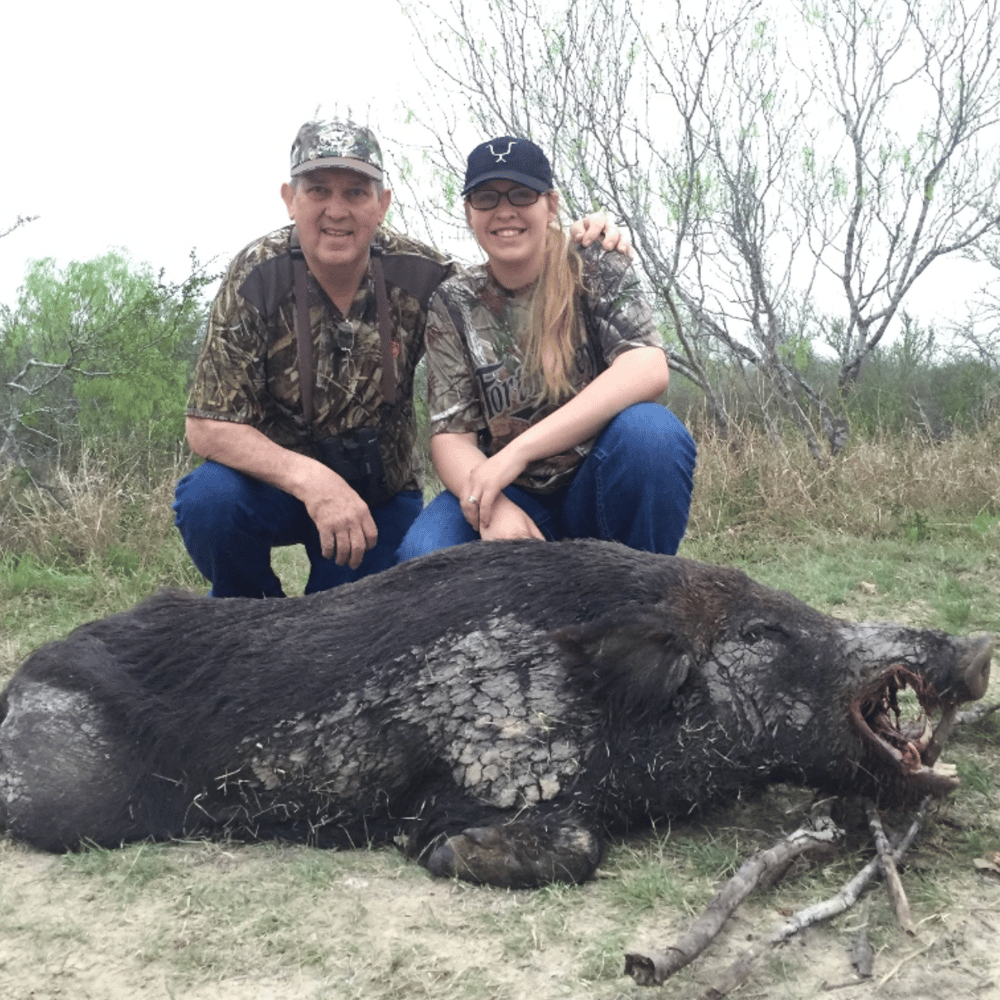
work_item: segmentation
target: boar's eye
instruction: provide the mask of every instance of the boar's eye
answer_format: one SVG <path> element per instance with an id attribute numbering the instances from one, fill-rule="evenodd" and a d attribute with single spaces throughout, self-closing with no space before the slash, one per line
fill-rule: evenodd
<path id="1" fill-rule="evenodd" d="M 793 633 L 781 624 L 771 621 L 753 621 L 745 624 L 741 630 L 740 637 L 743 641 L 753 644 L 763 642 L 783 644 L 794 638 Z"/>

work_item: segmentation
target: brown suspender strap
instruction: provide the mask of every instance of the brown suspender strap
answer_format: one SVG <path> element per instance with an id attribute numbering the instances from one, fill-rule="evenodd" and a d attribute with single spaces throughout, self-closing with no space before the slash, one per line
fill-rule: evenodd
<path id="1" fill-rule="evenodd" d="M 307 266 L 299 243 L 297 231 L 293 227 L 290 242 L 290 248 L 293 264 L 294 288 L 296 304 L 296 325 L 300 392 L 304 419 L 307 429 L 312 422 L 314 377 L 312 359 L 312 340 L 308 298 Z"/>
<path id="2" fill-rule="evenodd" d="M 390 313 L 381 256 L 381 252 L 374 252 L 371 259 L 375 286 L 377 317 L 380 339 L 382 367 L 381 389 L 384 403 L 395 405 L 398 389 L 392 345 L 392 330 Z"/>
<path id="3" fill-rule="evenodd" d="M 308 300 L 307 266 L 299 243 L 297 231 L 293 228 L 290 241 L 290 250 L 293 263 L 294 289 L 296 304 L 296 326 L 300 391 L 304 419 L 307 426 L 311 424 L 313 413 L 313 397 L 314 379 L 312 357 L 312 339 Z M 372 252 L 372 265 L 376 297 L 377 322 L 379 331 L 382 367 L 381 390 L 384 402 L 394 406 L 397 399 L 398 387 L 393 351 L 391 318 L 380 252 Z"/>

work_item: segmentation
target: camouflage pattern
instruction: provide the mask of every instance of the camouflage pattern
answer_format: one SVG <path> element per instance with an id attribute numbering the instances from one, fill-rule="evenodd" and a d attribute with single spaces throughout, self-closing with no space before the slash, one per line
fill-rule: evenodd
<path id="1" fill-rule="evenodd" d="M 421 465 L 415 450 L 416 430 L 413 396 L 414 370 L 424 351 L 425 311 L 418 300 L 386 279 L 391 316 L 396 334 L 393 343 L 399 387 L 398 403 L 384 408 L 380 385 L 382 362 L 371 271 L 358 289 L 346 320 L 310 274 L 308 278 L 315 382 L 313 423 L 307 428 L 302 414 L 295 321 L 295 302 L 288 251 L 291 225 L 251 243 L 233 260 L 214 301 L 187 406 L 189 416 L 225 420 L 252 425 L 282 447 L 317 458 L 313 438 L 336 435 L 346 429 L 364 426 L 382 427 L 379 442 L 391 492 L 422 488 Z M 375 239 L 387 253 L 410 253 L 438 261 L 445 259 L 424 244 L 380 230 Z M 262 311 L 257 290 L 264 288 L 277 299 L 273 317 Z"/>
<path id="2" fill-rule="evenodd" d="M 446 280 L 431 299 L 427 324 L 428 385 L 431 434 L 477 432 L 486 454 L 493 455 L 523 431 L 556 410 L 554 404 L 539 405 L 530 387 L 522 383 L 521 331 L 528 328 L 530 287 L 513 294 L 494 280 L 484 264 Z M 588 331 L 576 353 L 571 380 L 575 392 L 579 392 L 624 351 L 637 347 L 664 346 L 647 303 L 641 296 L 637 278 L 626 259 L 595 244 L 582 251 L 584 289 L 581 294 L 582 320 Z M 550 492 L 570 481 L 594 441 L 588 441 L 565 453 L 531 463 L 514 485 L 542 493 Z"/>
<path id="3" fill-rule="evenodd" d="M 291 147 L 291 176 L 323 167 L 345 167 L 380 180 L 383 176 L 383 162 L 380 147 L 373 133 L 368 129 L 350 122 L 328 121 L 310 121 L 301 127 Z"/>

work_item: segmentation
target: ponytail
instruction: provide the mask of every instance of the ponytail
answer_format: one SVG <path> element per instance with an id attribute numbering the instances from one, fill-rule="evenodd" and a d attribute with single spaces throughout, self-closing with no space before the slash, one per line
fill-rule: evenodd
<path id="1" fill-rule="evenodd" d="M 529 391 L 533 389 L 538 401 L 558 405 L 575 395 L 571 379 L 576 352 L 582 341 L 578 293 L 582 286 L 582 261 L 580 255 L 570 251 L 570 244 L 557 221 L 546 233 L 545 258 L 541 276 L 532 295 L 529 309 L 530 327 L 527 342 L 522 345 L 523 355 L 522 379 Z"/>

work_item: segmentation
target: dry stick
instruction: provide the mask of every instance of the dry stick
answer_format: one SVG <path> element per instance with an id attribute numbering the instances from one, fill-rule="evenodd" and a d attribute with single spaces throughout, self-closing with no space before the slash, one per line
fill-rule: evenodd
<path id="1" fill-rule="evenodd" d="M 804 852 L 819 845 L 828 846 L 842 833 L 826 816 L 813 818 L 814 829 L 800 828 L 769 848 L 756 854 L 746 861 L 710 902 L 705 911 L 691 926 L 687 933 L 662 952 L 626 954 L 625 973 L 631 976 L 639 985 L 648 986 L 660 985 L 671 975 L 692 961 L 712 942 L 726 921 L 744 900 L 762 881 L 777 871 L 784 871 L 793 860 Z"/>
<path id="2" fill-rule="evenodd" d="M 809 926 L 837 915 L 849 909 L 857 900 L 864 889 L 873 879 L 880 869 L 880 859 L 876 856 L 832 897 L 803 909 L 794 914 L 789 921 L 776 930 L 762 945 L 746 953 L 734 962 L 716 985 L 705 992 L 699 1000 L 720 1000 L 746 979 L 750 975 L 757 960 L 764 954 Z M 921 803 L 907 832 L 892 849 L 893 861 L 898 862 L 909 848 L 924 819 L 931 797 L 927 796 Z"/>
<path id="3" fill-rule="evenodd" d="M 914 958 L 928 950 L 936 944 L 938 939 L 935 938 L 916 951 L 899 960 L 895 966 L 879 980 L 878 987 L 880 988 L 898 973 L 899 969 L 909 962 Z"/>
<path id="4" fill-rule="evenodd" d="M 892 855 L 892 850 L 887 838 L 875 804 L 871 799 L 864 801 L 870 827 L 874 836 L 879 861 L 899 925 L 910 937 L 916 936 L 916 930 L 912 921 L 908 900 Z"/>

